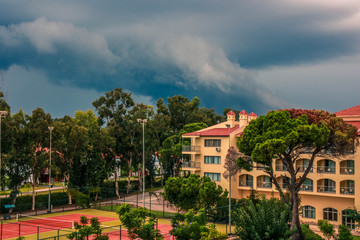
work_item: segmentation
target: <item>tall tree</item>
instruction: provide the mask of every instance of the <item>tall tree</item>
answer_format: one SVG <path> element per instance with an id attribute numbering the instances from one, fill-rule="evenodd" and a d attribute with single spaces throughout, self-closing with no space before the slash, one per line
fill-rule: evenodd
<path id="1" fill-rule="evenodd" d="M 30 140 L 28 132 L 28 123 L 26 114 L 21 110 L 19 112 L 13 115 L 6 118 L 4 122 L 5 128 L 4 134 L 5 136 L 3 143 L 7 147 L 3 149 L 4 156 L 3 160 L 2 176 L 8 176 L 9 182 L 9 187 L 12 191 L 12 204 L 15 204 L 17 195 L 19 193 L 19 189 L 22 183 L 29 178 L 31 172 L 28 163 L 33 154 L 30 143 Z"/>
<path id="2" fill-rule="evenodd" d="M 105 93 L 105 96 L 102 96 L 93 102 L 93 105 L 98 113 L 100 125 L 106 123 L 108 127 L 112 137 L 116 138 L 115 145 L 113 150 L 116 155 L 120 155 L 124 150 L 124 139 L 127 135 L 125 124 L 126 126 L 126 119 L 125 117 L 134 105 L 134 101 L 131 97 L 131 93 L 123 92 L 122 88 L 115 88 L 117 89 Z M 114 171 L 115 183 L 115 187 L 116 195 L 120 198 L 119 192 L 119 188 L 117 178 L 117 173 L 118 165 L 114 155 L 113 159 L 112 164 Z"/>
<path id="3" fill-rule="evenodd" d="M 88 136 L 88 129 L 85 127 L 78 124 L 74 119 L 69 116 L 65 116 L 65 117 L 55 122 L 54 131 L 54 147 L 57 152 L 54 157 L 55 161 L 56 160 L 59 171 L 64 177 L 67 183 L 68 188 L 76 186 L 79 182 L 72 178 L 79 176 L 76 171 L 80 169 L 78 167 L 75 163 L 83 161 L 86 157 L 88 146 L 89 141 Z M 72 200 L 70 192 L 68 190 L 69 200 L 69 204 L 72 204 Z"/>
<path id="4" fill-rule="evenodd" d="M 51 126 L 53 121 L 50 114 L 46 114 L 43 109 L 37 107 L 32 113 L 29 119 L 29 123 L 28 127 L 29 137 L 31 141 L 31 146 L 33 154 L 28 163 L 30 167 L 32 175 L 32 184 L 33 190 L 32 195 L 33 199 L 32 204 L 32 210 L 35 210 L 35 188 L 38 180 L 41 174 L 45 172 L 45 170 L 49 165 L 49 148 L 48 148 L 50 140 L 49 137 L 49 131 L 48 127 Z"/>
<path id="5" fill-rule="evenodd" d="M 274 172 L 273 163 L 273 159 L 280 159 L 286 168 L 287 173 L 290 178 L 285 187 L 289 190 L 291 200 L 290 204 L 292 211 L 292 216 L 291 225 L 293 229 L 297 229 L 296 234 L 293 235 L 292 239 L 302 239 L 302 236 L 299 217 L 299 201 L 298 192 L 311 169 L 315 158 L 323 153 L 332 154 L 335 156 L 346 154 L 349 150 L 353 150 L 356 136 L 357 130 L 354 126 L 347 123 L 334 115 L 324 111 L 315 110 L 290 109 L 292 110 L 272 111 L 265 116 L 261 116 L 255 120 L 251 121 L 245 129 L 243 134 L 237 143 L 239 150 L 247 156 L 251 156 L 251 162 L 246 158 L 238 158 L 238 165 L 247 170 L 252 170 L 252 162 L 259 163 L 265 166 L 265 171 L 271 178 L 282 198 L 286 203 L 288 200 L 284 195 L 281 187 L 277 180 Z M 300 158 L 304 148 L 311 149 L 310 158 L 309 163 L 304 172 L 300 173 L 295 164 L 296 160 Z"/>

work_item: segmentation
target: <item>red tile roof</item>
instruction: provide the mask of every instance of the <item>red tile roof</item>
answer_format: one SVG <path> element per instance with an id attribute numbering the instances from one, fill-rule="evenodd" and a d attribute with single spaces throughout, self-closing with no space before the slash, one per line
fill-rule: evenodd
<path id="1" fill-rule="evenodd" d="M 358 135 L 360 135 L 360 121 L 345 121 L 348 123 L 353 125 L 358 129 L 357 134 Z"/>
<path id="2" fill-rule="evenodd" d="M 226 114 L 229 115 L 237 115 L 232 111 L 230 111 Z"/>
<path id="3" fill-rule="evenodd" d="M 360 116 L 360 105 L 356 106 L 340 111 L 334 113 L 338 116 Z"/>
<path id="4" fill-rule="evenodd" d="M 250 116 L 256 116 L 257 118 L 257 115 L 253 112 L 248 115 Z"/>
<path id="5" fill-rule="evenodd" d="M 229 131 L 228 128 L 215 128 L 211 129 L 202 131 L 193 132 L 191 133 L 187 133 L 183 135 L 184 137 L 189 136 L 227 136 L 229 135 Z M 239 128 L 239 125 L 234 125 L 236 126 L 230 129 L 230 133 L 231 133 Z"/>
<path id="6" fill-rule="evenodd" d="M 248 113 L 244 110 L 243 110 L 238 114 L 241 115 L 248 115 Z"/>

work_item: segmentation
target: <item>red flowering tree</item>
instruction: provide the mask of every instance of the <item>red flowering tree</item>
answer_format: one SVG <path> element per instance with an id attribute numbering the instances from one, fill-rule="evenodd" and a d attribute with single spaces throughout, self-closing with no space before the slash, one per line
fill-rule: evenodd
<path id="1" fill-rule="evenodd" d="M 328 112 L 317 110 L 290 109 L 290 110 L 271 111 L 265 116 L 261 116 L 257 119 L 250 122 L 237 144 L 240 151 L 246 155 L 251 157 L 251 161 L 245 158 L 240 157 L 238 160 L 238 166 L 247 170 L 252 170 L 253 162 L 265 165 L 264 170 L 271 178 L 282 199 L 291 206 L 292 214 L 291 227 L 298 229 L 291 239 L 302 239 L 299 216 L 299 203 L 298 192 L 306 179 L 308 174 L 313 166 L 314 159 L 318 156 L 325 154 L 331 154 L 334 156 L 340 156 L 354 150 L 354 147 L 357 130 L 353 125 L 348 124 L 340 118 Z M 285 167 L 287 173 L 283 177 L 289 177 L 284 186 L 279 184 L 273 166 L 273 159 L 279 159 Z M 309 154 L 309 163 L 301 174 L 296 166 L 296 160 L 300 158 L 305 148 Z M 286 187 L 291 196 L 289 201 L 282 192 L 282 187 Z"/>

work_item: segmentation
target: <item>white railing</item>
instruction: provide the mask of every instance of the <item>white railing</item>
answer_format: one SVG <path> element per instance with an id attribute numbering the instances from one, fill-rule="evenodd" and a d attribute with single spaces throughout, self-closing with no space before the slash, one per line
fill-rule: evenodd
<path id="1" fill-rule="evenodd" d="M 183 145 L 182 147 L 182 151 L 185 152 L 196 152 L 200 151 L 200 146 L 188 145 Z"/>
<path id="2" fill-rule="evenodd" d="M 336 187 L 334 186 L 318 185 L 317 190 L 317 192 L 330 193 L 336 193 Z"/>
<path id="3" fill-rule="evenodd" d="M 183 162 L 182 165 L 183 168 L 200 168 L 200 162 L 197 162 L 191 161 L 189 162 Z"/>
<path id="4" fill-rule="evenodd" d="M 302 185 L 301 189 L 299 190 L 304 191 L 308 191 L 312 192 L 313 190 L 313 185 Z"/>
<path id="5" fill-rule="evenodd" d="M 340 174 L 343 174 L 354 175 L 354 167 L 340 167 Z"/>
<path id="6" fill-rule="evenodd" d="M 247 180 L 249 181 L 241 181 L 239 182 L 239 186 L 249 187 L 253 187 L 253 181 Z"/>
<path id="7" fill-rule="evenodd" d="M 340 194 L 350 195 L 354 195 L 355 193 L 355 188 L 353 187 L 340 187 Z"/>
<path id="8" fill-rule="evenodd" d="M 281 164 L 276 164 L 276 171 L 287 171 L 287 169 L 285 165 Z"/>
<path id="9" fill-rule="evenodd" d="M 336 173 L 336 167 L 332 167 L 318 166 L 317 171 L 319 173 Z"/>
<path id="10" fill-rule="evenodd" d="M 257 188 L 272 188 L 272 184 L 273 183 L 269 182 L 258 181 L 257 184 Z"/>

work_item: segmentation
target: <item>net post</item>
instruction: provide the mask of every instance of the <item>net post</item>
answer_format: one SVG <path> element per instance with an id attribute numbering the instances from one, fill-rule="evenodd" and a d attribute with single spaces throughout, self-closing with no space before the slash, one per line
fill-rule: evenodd
<path id="1" fill-rule="evenodd" d="M 2 240 L 3 228 L 3 221 L 1 219 L 1 228 L 0 239 Z"/>
<path id="2" fill-rule="evenodd" d="M 164 199 L 162 199 L 163 203 L 163 217 L 165 217 L 165 212 L 164 203 Z"/>
<path id="3" fill-rule="evenodd" d="M 22 236 L 21 235 L 21 224 L 18 224 L 19 227 L 18 232 L 18 237 Z"/>
<path id="4" fill-rule="evenodd" d="M 37 191 L 35 194 L 35 215 L 37 215 Z"/>
<path id="5" fill-rule="evenodd" d="M 149 192 L 149 196 L 150 202 L 149 200 L 150 203 L 150 207 L 149 205 L 150 211 L 151 214 L 151 192 Z"/>
<path id="6" fill-rule="evenodd" d="M 121 240 L 122 236 L 121 230 L 122 226 L 121 224 L 120 227 L 120 240 Z"/>
<path id="7" fill-rule="evenodd" d="M 57 235 L 58 240 L 60 240 L 60 230 L 58 229 L 57 231 L 58 235 L 57 233 L 58 237 Z"/>
<path id="8" fill-rule="evenodd" d="M 39 240 L 39 226 L 37 226 L 37 240 Z"/>

